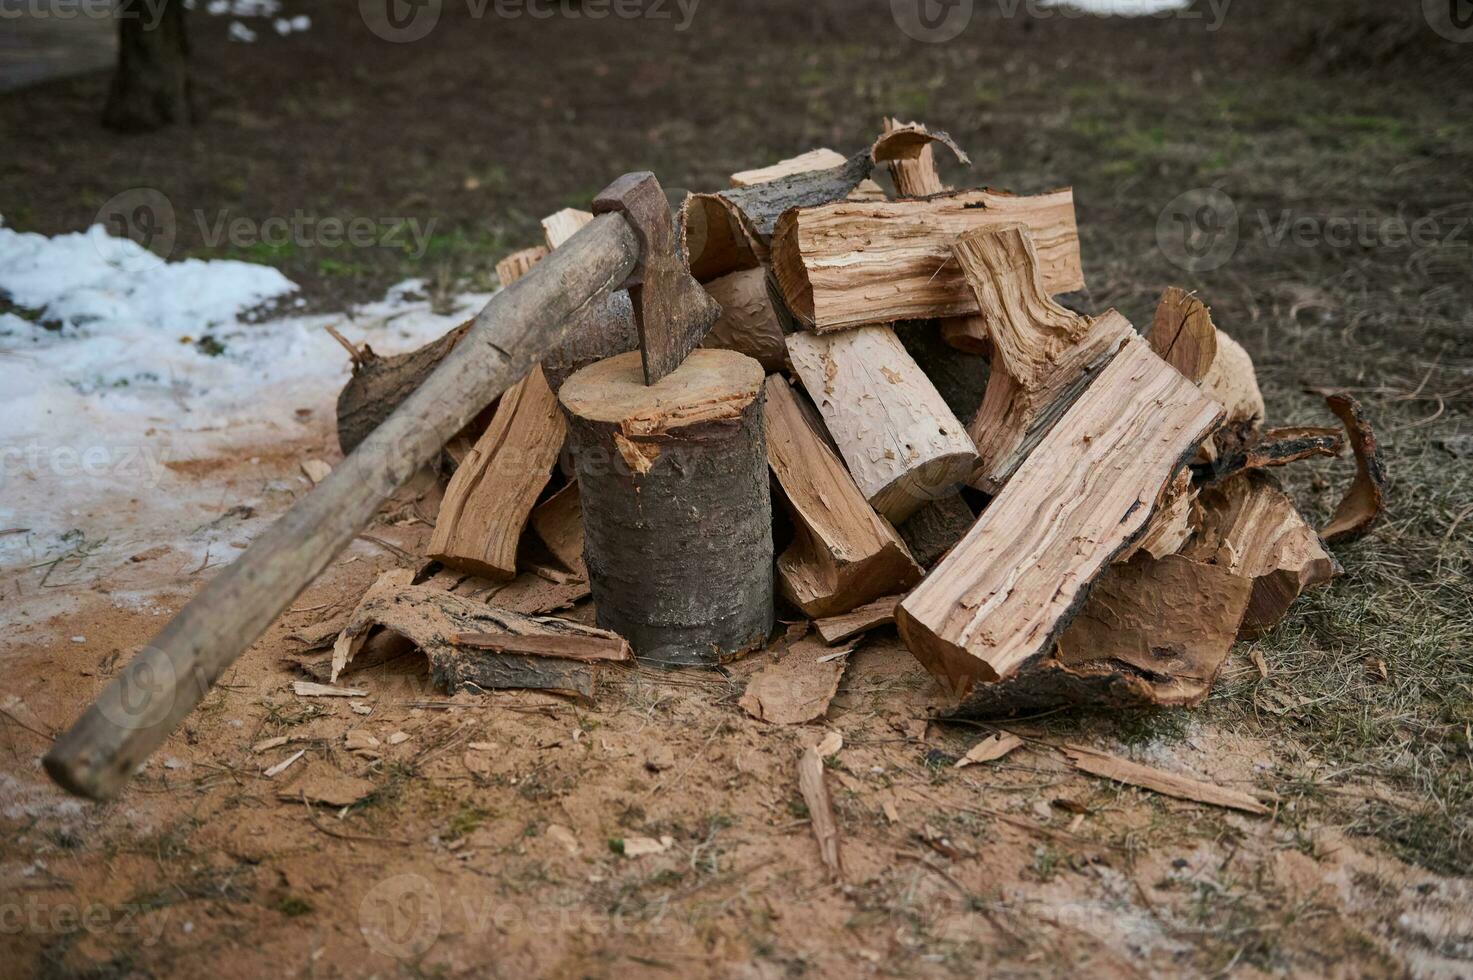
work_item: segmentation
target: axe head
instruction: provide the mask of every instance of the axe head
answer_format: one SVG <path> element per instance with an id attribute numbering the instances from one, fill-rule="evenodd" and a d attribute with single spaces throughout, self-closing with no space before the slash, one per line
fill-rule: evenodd
<path id="1" fill-rule="evenodd" d="M 640 243 L 640 260 L 624 285 L 630 292 L 640 343 L 646 385 L 652 385 L 676 369 L 704 339 L 721 315 L 721 309 L 691 274 L 684 255 L 677 242 L 672 215 L 664 192 L 652 172 L 635 172 L 620 177 L 599 194 L 592 204 L 594 214 L 618 213 L 624 216 Z"/>

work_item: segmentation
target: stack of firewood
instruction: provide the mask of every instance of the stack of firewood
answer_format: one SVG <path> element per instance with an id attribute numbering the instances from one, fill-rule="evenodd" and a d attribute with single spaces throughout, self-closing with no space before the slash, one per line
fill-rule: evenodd
<path id="1" fill-rule="evenodd" d="M 969 162 L 946 135 L 891 121 L 873 147 L 849 159 L 826 149 L 732 176 L 730 190 L 687 197 L 678 224 L 692 272 L 724 310 L 704 345 L 748 355 L 766 371 L 760 430 L 771 475 L 775 592 L 792 618 L 809 618 L 832 645 L 893 622 L 909 650 L 969 715 L 1000 715 L 1064 704 L 1191 705 L 1205 698 L 1234 641 L 1274 627 L 1300 593 L 1340 573 L 1325 544 L 1363 534 L 1381 512 L 1385 480 L 1366 421 L 1352 398 L 1325 393 L 1342 428 L 1268 428 L 1252 361 L 1195 296 L 1169 288 L 1144 336 L 1115 310 L 1087 313 L 1073 195 L 1068 189 L 1032 196 L 947 188 L 934 165 L 938 146 Z M 422 646 L 449 687 L 538 687 L 590 696 L 602 662 L 641 655 L 616 633 L 545 615 L 579 605 L 590 593 L 579 482 L 568 456 L 565 382 L 581 369 L 638 346 L 627 293 L 610 294 L 570 340 L 445 448 L 449 477 L 420 575 L 390 575 L 370 592 L 338 644 L 333 678 L 374 629 L 385 626 Z M 390 359 L 361 354 L 339 404 L 340 438 L 351 450 L 457 343 L 464 328 L 419 351 Z M 1342 454 L 1348 440 L 1359 472 L 1329 525 L 1314 529 L 1268 471 L 1299 459 Z M 545 219 L 546 244 L 509 256 L 497 269 L 509 284 L 593 218 L 569 209 Z M 614 455 L 622 479 L 639 481 L 656 459 L 632 442 Z M 893 197 L 871 178 L 875 167 L 888 168 Z M 689 581 L 695 598 L 728 583 Z"/>

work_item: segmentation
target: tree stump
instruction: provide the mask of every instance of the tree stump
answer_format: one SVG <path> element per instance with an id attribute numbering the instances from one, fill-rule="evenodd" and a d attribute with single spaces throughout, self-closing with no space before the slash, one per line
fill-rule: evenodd
<path id="1" fill-rule="evenodd" d="M 559 395 L 568 419 L 585 525 L 585 558 L 600 625 L 628 638 L 640 660 L 665 665 L 714 665 L 765 644 L 773 623 L 773 552 L 771 506 L 762 413 L 764 373 L 760 363 L 737 352 L 701 349 L 693 352 L 677 370 L 651 387 L 644 384 L 640 352 L 629 352 L 585 367 L 566 381 Z"/>

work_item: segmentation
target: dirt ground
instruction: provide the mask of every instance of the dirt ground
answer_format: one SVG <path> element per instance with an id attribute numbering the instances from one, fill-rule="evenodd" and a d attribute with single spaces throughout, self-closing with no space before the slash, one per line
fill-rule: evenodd
<path id="1" fill-rule="evenodd" d="M 411 564 L 434 508 L 407 493 L 297 601 L 113 804 L 75 802 L 48 783 L 37 760 L 97 691 L 210 574 L 307 489 L 301 459 L 337 460 L 330 392 L 302 392 L 308 423 L 272 442 L 171 460 L 160 493 L 192 488 L 171 526 L 119 504 L 76 516 L 83 541 L 35 541 L 31 560 L 0 569 L 0 663 L 0 974 L 19 976 L 571 976 L 1251 975 L 1473 976 L 1473 604 L 1470 600 L 1473 188 L 1469 45 L 1443 40 L 1414 8 L 1390 15 L 1378 5 L 1233 3 L 1222 18 L 1117 20 L 1002 13 L 981 2 L 968 32 L 944 44 L 909 40 L 883 4 L 704 3 L 685 32 L 659 21 L 468 18 L 457 4 L 427 40 L 387 45 L 366 32 L 353 5 L 309 5 L 313 30 L 248 46 L 225 41 L 226 18 L 195 17 L 195 63 L 205 116 L 194 129 L 120 140 L 97 129 L 105 73 L 0 95 L 0 212 L 11 227 L 53 233 L 83 228 L 106 199 L 138 185 L 162 189 L 180 217 L 174 256 L 239 257 L 276 264 L 327 311 L 419 274 L 444 294 L 485 283 L 496 257 L 534 239 L 539 216 L 586 200 L 620 171 L 653 168 L 669 187 L 720 187 L 729 173 L 821 145 L 856 150 L 889 112 L 951 131 L 975 162 L 949 179 L 1025 191 L 1075 186 L 1091 302 L 1145 325 L 1164 285 L 1196 288 L 1255 357 L 1273 422 L 1331 424 L 1308 384 L 1351 389 L 1375 420 L 1392 480 L 1390 517 L 1368 538 L 1338 551 L 1345 578 L 1305 598 L 1270 637 L 1237 647 L 1210 701 L 1195 711 L 1048 715 L 1007 724 L 1027 746 L 992 766 L 953 767 L 987 727 L 924 723 L 935 690 L 890 630 L 860 645 L 823 724 L 792 729 L 755 722 L 736 703 L 761 654 L 724 672 L 613 671 L 591 706 L 530 694 L 444 697 L 408 655 L 347 675 L 360 699 L 298 698 L 290 686 L 321 653 L 290 637 L 340 623 L 378 572 Z M 220 213 L 263 218 L 299 209 L 311 215 L 437 221 L 425 251 L 210 244 L 203 233 Z M 1074 773 L 1055 747 L 1071 740 L 1277 799 L 1268 818 L 1200 807 Z M 798 752 L 830 731 L 844 738 L 828 766 L 847 873 L 836 883 L 821 864 L 795 774 Z M 1172 222 L 1180 193 L 1205 187 L 1228 195 L 1237 243 L 1188 252 Z M 1288 485 L 1309 515 L 1323 520 L 1351 474 L 1349 462 L 1298 467 Z M 367 779 L 372 794 L 342 809 L 302 804 L 305 781 Z M 669 839 L 658 854 L 635 856 L 634 838 Z M 347 732 L 367 731 L 379 745 L 350 751 Z M 262 771 L 302 750 L 305 755 L 275 778 Z"/>

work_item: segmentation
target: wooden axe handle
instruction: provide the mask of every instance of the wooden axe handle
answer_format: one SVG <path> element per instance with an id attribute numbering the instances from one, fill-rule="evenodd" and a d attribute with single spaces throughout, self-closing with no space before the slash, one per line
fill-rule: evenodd
<path id="1" fill-rule="evenodd" d="M 403 485 L 492 400 L 527 374 L 549 349 L 562 341 L 576 310 L 624 282 L 639 261 L 639 242 L 623 216 L 601 215 L 511 287 L 497 294 L 477 317 L 469 333 L 420 388 L 316 488 L 296 504 L 190 601 L 103 691 L 94 704 L 54 743 L 43 762 L 52 779 L 73 793 L 102 801 L 115 796 L 141 763 L 164 742 L 225 671 L 328 564 L 368 525 L 384 500 Z"/>

